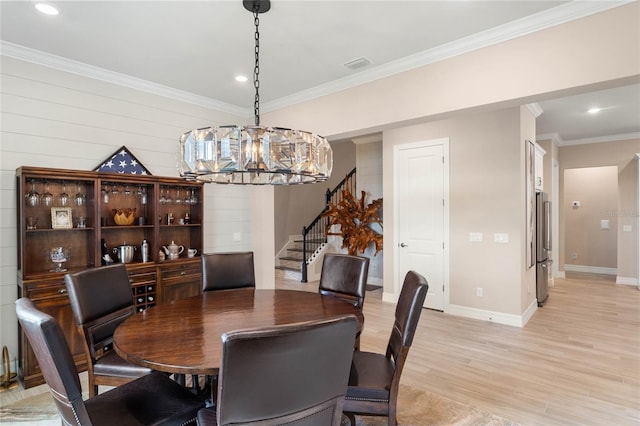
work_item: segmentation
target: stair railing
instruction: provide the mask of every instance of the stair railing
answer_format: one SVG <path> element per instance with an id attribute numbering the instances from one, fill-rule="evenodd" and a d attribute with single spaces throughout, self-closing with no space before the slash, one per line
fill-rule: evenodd
<path id="1" fill-rule="evenodd" d="M 346 189 L 353 194 L 356 189 L 356 168 L 350 171 L 341 182 L 337 184 L 333 190 L 327 189 L 325 196 L 325 205 L 323 209 L 309 225 L 303 228 L 302 232 L 303 258 L 301 268 L 301 282 L 307 282 L 307 264 L 310 255 L 316 251 L 321 245 L 327 243 L 327 239 L 325 232 L 329 222 L 329 218 L 323 218 L 322 215 L 327 209 L 330 202 L 336 206 L 343 199 L 342 190 Z"/>

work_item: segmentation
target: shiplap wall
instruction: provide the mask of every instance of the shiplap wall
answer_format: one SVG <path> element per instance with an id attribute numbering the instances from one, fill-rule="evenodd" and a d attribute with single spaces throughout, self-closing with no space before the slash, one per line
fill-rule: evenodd
<path id="1" fill-rule="evenodd" d="M 182 132 L 204 126 L 247 122 L 246 118 L 194 105 L 0 55 L 0 103 L 1 107 L 0 126 L 0 345 L 6 345 L 12 357 L 17 355 L 17 325 L 14 305 L 17 295 L 17 257 L 15 168 L 25 165 L 32 166 L 92 170 L 123 144 L 141 161 L 154 176 L 178 176 L 176 167 L 178 139 Z M 209 251 L 249 250 L 251 246 L 251 193 L 246 187 L 205 185 L 205 197 L 204 250 Z M 240 241 L 234 241 L 234 233 L 241 236 Z"/>

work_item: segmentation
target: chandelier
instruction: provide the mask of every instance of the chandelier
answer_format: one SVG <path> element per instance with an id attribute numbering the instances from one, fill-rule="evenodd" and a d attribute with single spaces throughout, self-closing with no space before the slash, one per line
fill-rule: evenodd
<path id="1" fill-rule="evenodd" d="M 243 0 L 244 8 L 253 13 L 255 29 L 255 63 L 253 74 L 255 93 L 254 107 L 255 125 L 249 126 L 223 125 L 186 131 L 180 138 L 180 157 L 178 167 L 180 175 L 186 179 L 212 183 L 266 185 L 285 185 L 321 182 L 328 179 L 332 171 L 333 157 L 331 146 L 325 138 L 306 131 L 275 127 L 260 126 L 259 101 L 259 14 L 266 12 L 270 9 L 270 0 Z"/>

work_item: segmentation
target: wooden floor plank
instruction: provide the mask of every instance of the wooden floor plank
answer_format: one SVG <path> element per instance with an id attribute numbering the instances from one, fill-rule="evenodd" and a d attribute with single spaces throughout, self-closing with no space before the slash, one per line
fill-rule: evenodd
<path id="1" fill-rule="evenodd" d="M 401 382 L 477 408 L 525 425 L 640 425 L 640 291 L 635 287 L 615 284 L 613 276 L 567 273 L 567 279 L 556 279 L 545 306 L 538 309 L 524 328 L 520 328 L 454 316 L 424 309 Z M 365 326 L 361 339 L 361 350 L 383 352 L 393 323 L 394 305 L 381 301 L 382 290 L 367 292 L 364 306 Z M 280 286 L 317 291 L 317 282 L 305 284 L 278 282 Z"/>

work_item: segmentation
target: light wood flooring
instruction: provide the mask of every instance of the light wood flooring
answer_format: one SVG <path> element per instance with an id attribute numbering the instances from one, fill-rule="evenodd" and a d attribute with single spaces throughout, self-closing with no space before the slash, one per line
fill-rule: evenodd
<path id="1" fill-rule="evenodd" d="M 524 328 L 519 328 L 459 317 L 424 309 L 401 381 L 406 384 L 505 418 L 524 425 L 640 425 L 640 292 L 636 287 L 615 285 L 613 277 L 567 273 L 567 279 L 557 279 L 544 306 L 539 308 Z M 367 291 L 364 307 L 365 325 L 361 341 L 361 350 L 384 352 L 393 321 L 395 305 L 381 302 L 382 290 Z M 18 389 L 0 393 L 0 405 L 44 391 L 41 387 L 26 390 Z M 304 283 L 277 278 L 276 287 L 316 291 L 318 282 Z"/>
<path id="2" fill-rule="evenodd" d="M 635 287 L 615 284 L 614 277 L 568 273 L 566 279 L 556 279 L 544 308 L 539 308 L 524 328 L 520 328 L 454 316 L 424 309 L 402 377 L 401 382 L 525 425 L 640 425 L 640 291 Z M 365 326 L 361 340 L 361 350 L 384 352 L 392 324 L 395 305 L 381 302 L 382 289 L 367 292 L 364 306 Z M 317 282 L 306 284 L 296 283 L 292 288 L 303 286 L 312 291 L 317 290 Z M 289 287 L 290 283 L 279 281 L 277 285 Z"/>

